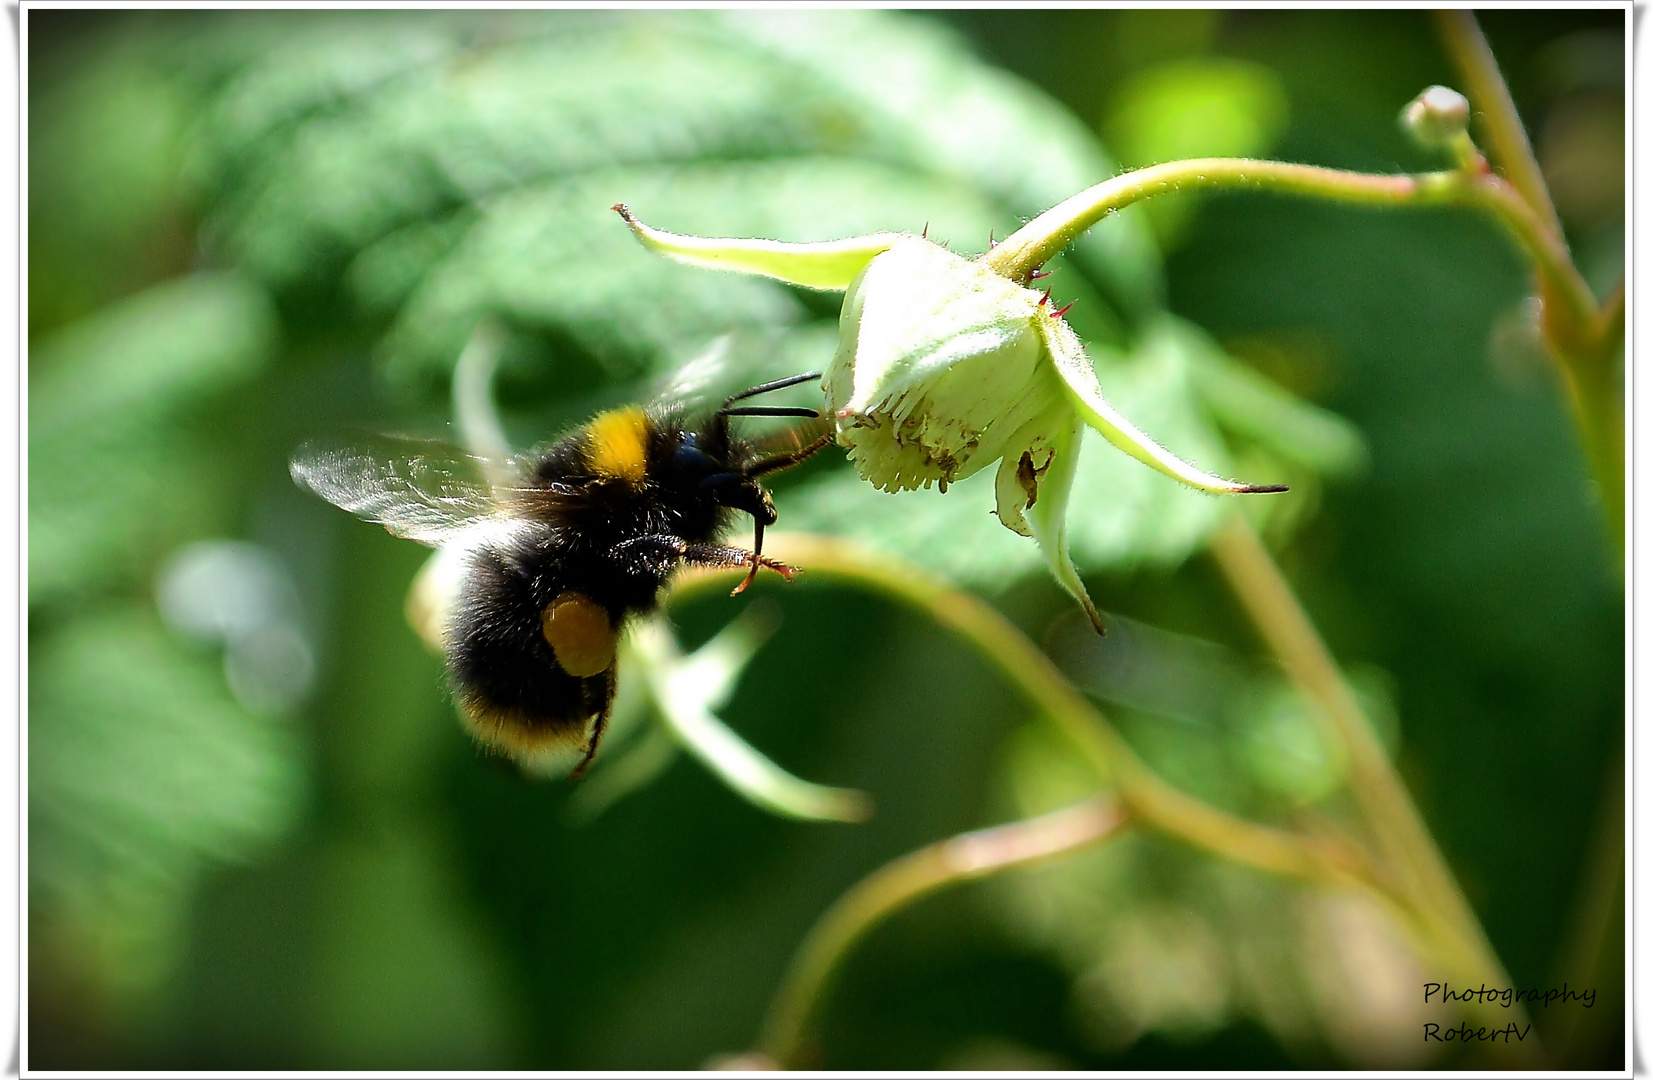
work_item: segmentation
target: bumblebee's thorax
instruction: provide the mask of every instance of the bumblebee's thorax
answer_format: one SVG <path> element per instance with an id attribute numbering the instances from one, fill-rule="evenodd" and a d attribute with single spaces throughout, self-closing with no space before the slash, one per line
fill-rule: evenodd
<path id="1" fill-rule="evenodd" d="M 671 569 L 660 561 L 664 548 L 650 538 L 674 538 L 696 544 L 713 541 L 733 515 L 722 500 L 728 489 L 717 485 L 721 477 L 738 474 L 745 449 L 731 442 L 726 423 L 716 419 L 692 432 L 676 419 L 629 406 L 604 413 L 539 454 L 529 484 L 552 494 L 507 557 L 526 578 L 540 578 L 553 563 L 561 577 L 575 577 L 615 612 L 648 607 Z"/>

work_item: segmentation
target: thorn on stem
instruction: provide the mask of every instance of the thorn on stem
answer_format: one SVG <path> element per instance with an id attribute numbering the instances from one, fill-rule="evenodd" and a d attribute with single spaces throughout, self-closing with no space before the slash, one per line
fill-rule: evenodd
<path id="1" fill-rule="evenodd" d="M 1061 318 L 1073 307 L 1076 302 L 1075 300 L 1059 310 L 1051 312 L 1051 318 Z"/>

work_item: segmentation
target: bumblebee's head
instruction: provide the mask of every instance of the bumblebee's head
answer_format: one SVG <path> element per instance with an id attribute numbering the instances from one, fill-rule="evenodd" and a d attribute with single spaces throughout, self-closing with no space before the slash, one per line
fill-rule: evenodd
<path id="1" fill-rule="evenodd" d="M 760 564 L 768 564 L 762 558 L 764 528 L 777 522 L 778 515 L 759 477 L 799 463 L 833 441 L 829 433 L 807 446 L 797 444 L 791 450 L 758 460 L 751 447 L 732 438 L 729 429 L 730 416 L 806 417 L 819 420 L 819 413 L 813 408 L 778 406 L 738 406 L 734 403 L 755 396 L 821 378 L 817 371 L 759 385 L 728 398 L 703 431 L 682 431 L 672 452 L 670 468 L 677 482 L 709 497 L 713 506 L 749 513 L 755 525 L 749 575 L 734 591 L 737 595 L 752 582 Z"/>
<path id="2" fill-rule="evenodd" d="M 773 524 L 778 518 L 769 495 L 758 479 L 765 463 L 752 467 L 739 459 L 745 455 L 735 452 L 728 436 L 726 421 L 719 415 L 711 430 L 702 432 L 684 431 L 679 434 L 677 444 L 672 453 L 670 465 L 675 481 L 701 494 L 718 506 L 748 513 L 763 526 Z"/>

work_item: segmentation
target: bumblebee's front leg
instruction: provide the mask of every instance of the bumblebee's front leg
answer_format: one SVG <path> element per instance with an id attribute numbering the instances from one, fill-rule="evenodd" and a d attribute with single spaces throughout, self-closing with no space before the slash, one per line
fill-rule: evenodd
<path id="1" fill-rule="evenodd" d="M 715 568 L 740 568 L 753 566 L 753 553 L 741 548 L 723 545 L 701 544 L 689 544 L 683 554 L 684 560 L 693 564 Z M 774 570 L 790 582 L 797 573 L 797 568 L 770 558 L 760 556 L 757 560 L 758 565 Z"/>
<path id="2" fill-rule="evenodd" d="M 691 542 L 669 534 L 654 534 L 628 540 L 614 547 L 616 554 L 636 572 L 639 566 L 645 572 L 662 579 L 681 561 L 711 568 L 745 568 L 752 564 L 752 552 L 733 546 Z M 789 581 L 796 575 L 796 568 L 772 559 L 760 556 L 758 564 L 776 571 Z"/>
<path id="3" fill-rule="evenodd" d="M 624 541 L 613 548 L 616 564 L 627 576 L 646 576 L 662 582 L 684 557 L 691 546 L 686 539 L 669 534 L 651 534 Z"/>

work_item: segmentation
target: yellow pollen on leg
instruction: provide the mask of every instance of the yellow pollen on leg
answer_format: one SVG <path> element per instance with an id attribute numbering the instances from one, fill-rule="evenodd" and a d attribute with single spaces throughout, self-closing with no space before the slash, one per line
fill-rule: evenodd
<path id="1" fill-rule="evenodd" d="M 647 443 L 646 420 L 641 408 L 627 407 L 600 414 L 589 425 L 590 468 L 598 476 L 620 480 L 639 486 L 645 479 Z"/>
<path id="2" fill-rule="evenodd" d="M 616 635 L 607 611 L 588 596 L 574 591 L 565 591 L 542 612 L 542 633 L 553 651 L 557 664 L 570 675 L 583 678 L 599 675 L 614 663 Z"/>

